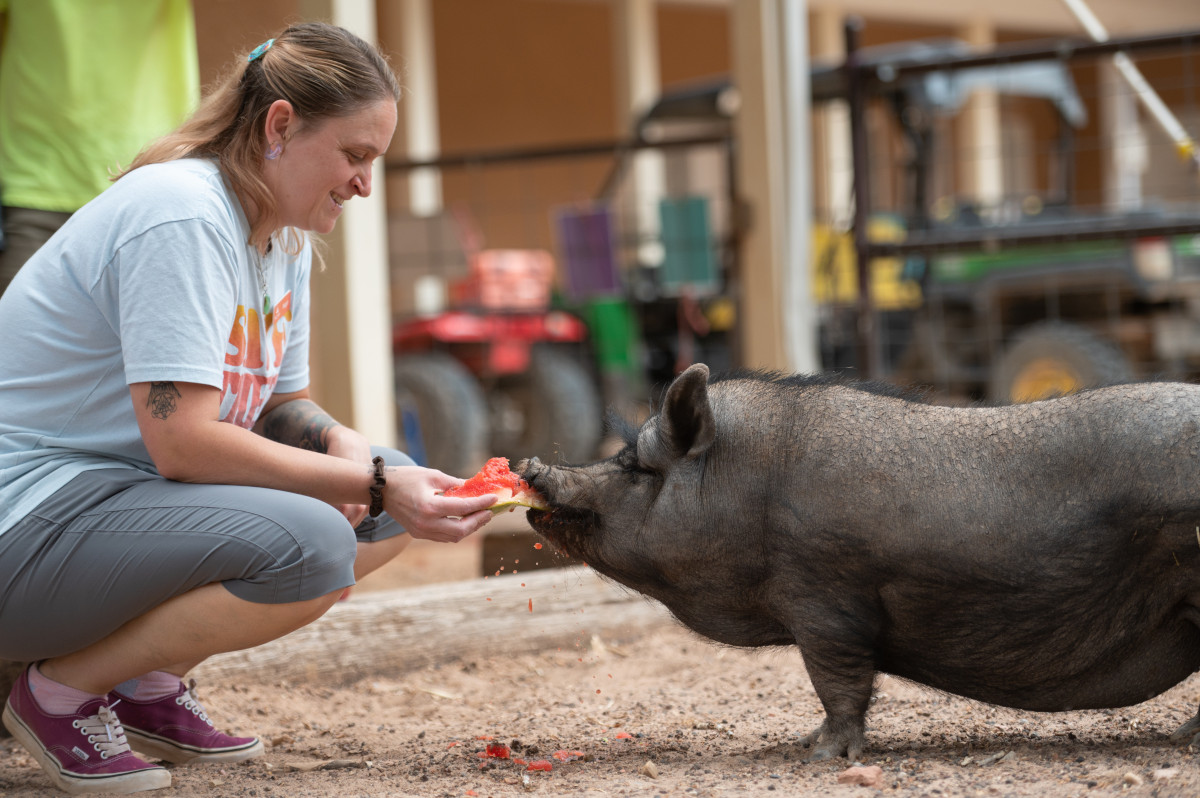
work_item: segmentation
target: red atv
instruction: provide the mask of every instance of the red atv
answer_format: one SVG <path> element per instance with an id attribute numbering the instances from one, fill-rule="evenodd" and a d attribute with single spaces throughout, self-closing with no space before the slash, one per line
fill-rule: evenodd
<path id="1" fill-rule="evenodd" d="M 551 461 L 583 462 L 592 459 L 601 436 L 602 406 L 587 360 L 587 328 L 576 316 L 549 307 L 554 264 L 550 254 L 540 250 L 482 250 L 469 254 L 469 275 L 450 286 L 450 309 L 406 319 L 393 328 L 398 425 L 402 447 L 419 462 L 457 476 L 470 475 L 488 456 L 504 456 L 512 460 L 533 455 Z"/>

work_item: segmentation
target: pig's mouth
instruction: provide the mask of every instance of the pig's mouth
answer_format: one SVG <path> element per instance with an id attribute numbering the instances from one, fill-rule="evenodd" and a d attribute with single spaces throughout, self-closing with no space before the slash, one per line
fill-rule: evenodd
<path id="1" fill-rule="evenodd" d="M 548 507 L 544 509 L 530 508 L 526 514 L 526 520 L 537 533 L 574 556 L 580 555 L 582 548 L 601 520 L 595 511 L 555 501 L 554 494 L 559 492 L 555 481 L 547 479 L 548 468 L 534 458 L 521 462 L 515 469 L 546 501 Z"/>
<path id="2" fill-rule="evenodd" d="M 587 527 L 594 525 L 597 519 L 594 511 L 570 507 L 557 506 L 546 509 L 531 508 L 527 511 L 526 519 L 537 531 Z"/>
<path id="3" fill-rule="evenodd" d="M 555 507 L 549 510 L 531 509 L 527 511 L 526 519 L 533 529 L 557 547 L 574 556 L 584 556 L 586 543 L 591 537 L 590 532 L 598 523 L 598 515 L 593 511 L 570 507 Z"/>

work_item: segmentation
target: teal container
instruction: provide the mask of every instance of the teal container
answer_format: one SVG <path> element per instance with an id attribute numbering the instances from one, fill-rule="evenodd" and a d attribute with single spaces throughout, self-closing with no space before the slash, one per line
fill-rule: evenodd
<path id="1" fill-rule="evenodd" d="M 583 304 L 582 315 L 589 327 L 591 340 L 598 367 L 603 372 L 631 372 L 637 362 L 636 349 L 638 333 L 631 307 L 625 299 L 618 297 L 596 297 Z"/>

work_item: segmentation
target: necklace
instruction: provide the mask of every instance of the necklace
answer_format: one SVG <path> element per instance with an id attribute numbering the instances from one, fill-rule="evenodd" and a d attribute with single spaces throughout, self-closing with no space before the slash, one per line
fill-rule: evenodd
<path id="1" fill-rule="evenodd" d="M 265 262 L 266 257 L 270 257 L 272 250 L 272 242 L 268 242 L 266 256 L 258 252 L 256 247 L 254 251 L 254 261 L 259 284 L 263 299 L 262 312 L 264 319 L 271 313 L 272 309 L 269 293 L 266 272 L 269 264 Z"/>

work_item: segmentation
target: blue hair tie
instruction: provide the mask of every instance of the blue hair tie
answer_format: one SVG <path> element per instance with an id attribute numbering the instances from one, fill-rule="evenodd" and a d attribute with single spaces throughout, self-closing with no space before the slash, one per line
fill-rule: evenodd
<path id="1" fill-rule="evenodd" d="M 276 39 L 272 38 L 258 46 L 250 53 L 247 59 L 248 62 L 252 62 L 261 57 L 266 51 L 270 49 Z"/>

